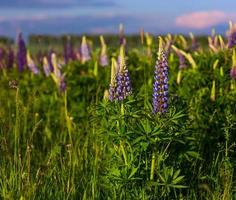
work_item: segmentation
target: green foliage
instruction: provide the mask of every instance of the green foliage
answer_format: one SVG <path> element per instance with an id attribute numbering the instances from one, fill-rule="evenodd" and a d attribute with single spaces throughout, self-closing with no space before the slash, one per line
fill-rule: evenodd
<path id="1" fill-rule="evenodd" d="M 108 89 L 110 80 L 110 67 L 101 67 L 97 61 L 100 49 L 94 49 L 91 61 L 82 64 L 78 61 L 67 63 L 62 69 L 66 76 L 67 90 L 64 94 L 59 92 L 51 77 L 45 77 L 42 73 L 38 75 L 32 75 L 29 71 L 19 74 L 15 68 L 11 70 L 1 69 L 0 90 L 0 199 L 148 199 L 222 199 L 227 200 L 236 198 L 235 166 L 236 133 L 236 108 L 235 104 L 236 92 L 231 86 L 229 71 L 231 67 L 231 50 L 222 50 L 217 53 L 213 53 L 205 47 L 195 52 L 188 50 L 189 40 L 185 50 L 175 37 L 177 47 L 186 51 L 188 59 L 188 67 L 181 72 L 181 81 L 177 85 L 178 67 L 178 59 L 173 51 L 169 56 L 169 108 L 167 113 L 154 115 L 151 110 L 153 74 L 157 48 L 154 41 L 150 47 L 151 53 L 147 56 L 147 46 L 142 46 L 137 42 L 138 38 L 133 39 L 134 47 L 128 45 L 127 64 L 130 72 L 133 90 L 133 94 L 127 99 L 122 102 L 111 102 L 104 98 L 104 92 Z M 115 44 L 108 49 L 110 58 L 118 55 Z M 49 37 L 45 39 L 44 49 L 49 48 L 46 44 L 60 41 L 65 42 L 65 38 L 51 41 Z M 215 81 L 214 98 L 212 98 L 212 81 Z M 8 85 L 13 80 L 17 82 L 16 88 Z M 30 42 L 34 43 L 37 38 L 31 37 Z M 108 37 L 114 44 L 114 37 Z M 76 42 L 78 38 L 71 38 Z"/>

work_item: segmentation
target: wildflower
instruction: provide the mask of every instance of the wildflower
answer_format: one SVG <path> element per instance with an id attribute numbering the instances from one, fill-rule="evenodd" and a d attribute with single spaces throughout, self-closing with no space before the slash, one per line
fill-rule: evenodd
<path id="1" fill-rule="evenodd" d="M 46 76 L 49 76 L 51 72 L 47 57 L 43 57 L 43 69 Z"/>
<path id="2" fill-rule="evenodd" d="M 86 40 L 86 38 L 84 35 L 82 38 L 82 42 L 80 50 L 81 55 L 81 59 L 82 63 L 86 63 L 85 62 L 91 59 L 91 57 L 88 44 Z"/>
<path id="3" fill-rule="evenodd" d="M 102 50 L 101 51 L 99 62 L 101 66 L 107 66 L 108 64 L 107 48 L 107 47 L 104 40 L 103 36 L 100 36 L 101 46 Z"/>
<path id="4" fill-rule="evenodd" d="M 191 47 L 192 50 L 194 51 L 198 49 L 199 48 L 199 44 L 196 40 L 195 36 L 192 34 L 194 33 L 190 33 L 190 37 L 192 42 Z"/>
<path id="5" fill-rule="evenodd" d="M 5 50 L 2 48 L 0 48 L 0 68 L 4 68 L 5 66 L 4 59 L 5 61 Z"/>
<path id="6" fill-rule="evenodd" d="M 121 101 L 123 100 L 132 93 L 132 90 L 130 78 L 128 69 L 125 62 L 124 48 L 122 45 L 120 49 L 120 54 L 118 58 L 118 64 L 113 57 L 112 62 L 111 77 L 111 81 L 109 91 L 109 100 L 112 101 L 116 100 Z"/>
<path id="7" fill-rule="evenodd" d="M 116 92 L 116 96 L 117 100 L 121 101 L 123 100 L 132 93 L 131 82 L 128 69 L 126 65 L 125 60 L 124 46 L 121 46 L 120 51 L 118 66 L 119 66 L 119 70 L 116 77 L 117 85 Z"/>
<path id="8" fill-rule="evenodd" d="M 236 44 L 236 24 L 233 24 L 231 21 L 230 23 L 230 27 L 227 33 L 228 39 L 228 45 L 227 43 L 228 48 L 231 48 L 235 46 Z"/>
<path id="9" fill-rule="evenodd" d="M 54 70 L 52 74 L 51 72 L 51 75 L 56 84 L 57 85 L 60 92 L 64 92 L 66 90 L 66 86 L 65 77 L 62 73 L 61 71 L 61 67 L 59 65 L 57 61 L 56 54 L 54 53 L 52 53 L 52 63 Z"/>
<path id="10" fill-rule="evenodd" d="M 215 31 L 213 28 L 212 33 L 213 34 L 209 37 L 208 38 L 208 44 L 211 49 L 215 52 L 217 52 L 219 50 L 218 39 L 217 34 L 216 36 Z"/>
<path id="11" fill-rule="evenodd" d="M 126 40 L 124 34 L 124 28 L 123 24 L 120 24 L 119 29 L 119 41 L 120 45 L 121 45 L 125 46 L 126 44 Z"/>
<path id="12" fill-rule="evenodd" d="M 21 32 L 18 36 L 18 49 L 17 56 L 18 68 L 21 73 L 27 65 L 27 57 L 26 59 L 27 53 L 26 46 L 22 36 L 22 34 Z"/>
<path id="13" fill-rule="evenodd" d="M 162 40 L 160 37 L 159 48 L 158 59 L 156 63 L 154 74 L 153 94 L 153 112 L 155 113 L 159 113 L 163 114 L 163 113 L 167 112 L 168 104 L 168 65 L 165 52 L 163 50 L 162 44 Z"/>
<path id="14" fill-rule="evenodd" d="M 75 55 L 74 50 L 72 45 L 70 36 L 67 37 L 67 42 L 65 46 L 64 47 L 64 59 L 65 63 L 68 63 L 70 59 L 71 60 L 75 60 Z"/>
<path id="15" fill-rule="evenodd" d="M 27 65 L 30 70 L 35 74 L 39 74 L 39 70 L 32 59 L 28 50 L 27 55 Z"/>
<path id="16" fill-rule="evenodd" d="M 9 47 L 7 57 L 7 66 L 8 68 L 12 68 L 14 63 L 14 52 L 11 47 Z"/>
<path id="17" fill-rule="evenodd" d="M 111 78 L 109 90 L 109 99 L 110 101 L 114 101 L 116 97 L 116 85 L 117 87 L 116 76 L 117 72 L 116 72 L 118 65 L 115 59 L 116 58 L 112 58 L 111 74 Z"/>
<path id="18" fill-rule="evenodd" d="M 53 72 L 54 70 L 54 68 L 52 62 L 52 56 L 54 53 L 55 52 L 51 49 L 47 57 L 48 62 L 50 71 Z"/>
<path id="19" fill-rule="evenodd" d="M 235 80 L 236 78 L 236 54 L 235 50 L 233 50 L 232 61 L 232 67 L 230 71 L 230 75 L 231 79 Z"/>

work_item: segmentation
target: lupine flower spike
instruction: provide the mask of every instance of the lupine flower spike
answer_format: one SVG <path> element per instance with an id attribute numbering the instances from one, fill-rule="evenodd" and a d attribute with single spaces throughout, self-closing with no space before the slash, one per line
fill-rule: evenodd
<path id="1" fill-rule="evenodd" d="M 190 34 L 189 34 L 192 41 L 191 47 L 193 51 L 197 50 L 199 47 L 199 43 L 197 42 L 195 37 L 191 31 Z"/>
<path id="2" fill-rule="evenodd" d="M 91 59 L 91 57 L 88 44 L 85 36 L 83 36 L 82 38 L 81 49 L 80 47 L 81 58 L 81 62 L 84 63 L 89 60 Z"/>
<path id="3" fill-rule="evenodd" d="M 230 20 L 229 25 L 229 29 L 227 33 L 228 39 L 228 45 L 227 43 L 228 48 L 231 48 L 235 46 L 236 44 L 236 24 L 233 24 Z"/>
<path id="4" fill-rule="evenodd" d="M 161 36 L 159 39 L 159 46 L 158 59 L 156 63 L 154 74 L 153 94 L 153 112 L 154 114 L 158 113 L 162 114 L 167 112 L 168 104 L 168 65 L 166 55 L 164 51 L 163 50 L 163 44 Z"/>
<path id="5" fill-rule="evenodd" d="M 14 52 L 12 48 L 10 46 L 9 48 L 7 58 L 7 66 L 8 68 L 12 68 L 14 64 Z"/>
<path id="6" fill-rule="evenodd" d="M 124 28 L 123 24 L 120 24 L 119 27 L 119 38 L 120 42 L 119 40 L 120 45 L 124 45 L 125 47 L 126 43 L 126 40 L 124 34 Z"/>
<path id="7" fill-rule="evenodd" d="M 235 50 L 233 50 L 232 61 L 232 67 L 230 71 L 231 83 L 230 87 L 231 89 L 232 90 L 236 88 L 235 84 L 236 76 L 236 54 Z"/>
<path id="8" fill-rule="evenodd" d="M 212 35 L 208 37 L 208 42 L 209 48 L 213 50 L 213 52 L 217 52 L 219 50 L 218 39 L 217 34 L 216 36 L 215 31 L 213 28 L 212 33 Z"/>
<path id="9" fill-rule="evenodd" d="M 124 46 L 122 45 L 120 48 L 119 63 L 118 61 L 119 69 L 117 76 L 116 75 L 117 86 L 116 90 L 117 100 L 121 101 L 123 100 L 132 93 L 131 82 L 128 69 L 126 65 L 125 58 Z"/>
<path id="10" fill-rule="evenodd" d="M 64 63 L 68 63 L 70 60 L 75 60 L 75 56 L 76 58 L 74 51 L 71 41 L 71 37 L 69 35 L 67 38 L 67 41 L 64 47 Z"/>
<path id="11" fill-rule="evenodd" d="M 215 76 L 212 82 L 211 95 L 210 97 L 212 101 L 215 101 L 216 99 L 216 85 Z M 218 59 L 214 62 L 213 67 L 213 68 L 214 73 L 218 65 L 219 61 Z"/>
<path id="12" fill-rule="evenodd" d="M 44 74 L 47 76 L 49 76 L 51 72 L 47 57 L 43 57 L 43 66 Z"/>
<path id="13" fill-rule="evenodd" d="M 116 98 L 116 85 L 117 87 L 116 77 L 118 65 L 115 59 L 116 58 L 112 58 L 111 74 L 111 78 L 109 90 L 109 99 L 110 101 L 114 101 Z"/>
<path id="14" fill-rule="evenodd" d="M 0 48 L 0 69 L 5 67 L 5 50 L 2 48 Z"/>
<path id="15" fill-rule="evenodd" d="M 64 76 L 61 72 L 61 70 L 59 66 L 57 60 L 56 55 L 54 52 L 52 55 L 52 62 L 54 69 L 53 73 L 51 73 L 53 79 L 58 87 L 58 88 L 60 92 L 64 92 L 66 89 L 65 77 Z"/>
<path id="16" fill-rule="evenodd" d="M 18 38 L 18 47 L 17 58 L 18 68 L 21 73 L 27 65 L 27 52 L 25 43 L 22 36 L 22 33 L 19 33 Z"/>
<path id="17" fill-rule="evenodd" d="M 39 74 L 39 70 L 37 66 L 36 66 L 34 61 L 32 59 L 30 55 L 30 53 L 31 52 L 27 51 L 27 65 L 29 69 L 30 69 L 33 74 Z"/>
<path id="18" fill-rule="evenodd" d="M 171 48 L 174 42 L 173 41 L 172 35 L 170 34 L 168 34 L 165 38 L 165 48 L 164 49 L 166 53 L 167 58 L 170 53 L 171 51 Z"/>
<path id="19" fill-rule="evenodd" d="M 144 29 L 142 27 L 140 31 L 140 37 L 141 43 L 143 46 L 144 42 Z"/>
<path id="20" fill-rule="evenodd" d="M 145 33 L 147 48 L 147 56 L 150 57 L 151 57 L 152 51 L 151 53 L 151 49 L 152 41 L 153 41 L 152 36 L 148 33 L 147 32 Z"/>
<path id="21" fill-rule="evenodd" d="M 177 76 L 177 84 L 180 84 L 182 76 L 182 72 L 184 68 L 185 69 L 187 67 L 186 63 L 186 59 L 182 50 L 179 49 L 173 45 L 172 44 L 172 48 L 176 53 L 179 59 L 179 70 Z"/>
<path id="22" fill-rule="evenodd" d="M 103 36 L 100 36 L 101 48 L 101 52 L 99 60 L 99 64 L 104 67 L 105 66 L 109 65 L 108 64 L 107 48 L 107 47 L 104 40 Z"/>

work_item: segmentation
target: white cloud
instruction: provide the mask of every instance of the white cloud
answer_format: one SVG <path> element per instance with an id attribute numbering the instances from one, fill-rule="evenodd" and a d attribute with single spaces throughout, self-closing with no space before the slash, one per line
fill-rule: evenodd
<path id="1" fill-rule="evenodd" d="M 230 20 L 236 20 L 236 14 L 234 13 L 226 13 L 222 11 L 200 11 L 198 12 L 194 12 L 182 15 L 177 17 L 175 21 L 176 25 L 180 27 L 190 28 L 197 29 L 202 29 L 211 27 L 221 23 L 226 23 Z"/>

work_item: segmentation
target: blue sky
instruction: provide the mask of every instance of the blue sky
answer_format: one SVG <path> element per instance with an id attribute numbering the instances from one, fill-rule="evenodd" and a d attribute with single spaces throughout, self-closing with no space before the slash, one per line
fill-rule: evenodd
<path id="1" fill-rule="evenodd" d="M 117 33 L 120 22 L 124 24 L 126 33 L 137 33 L 142 26 L 145 30 L 156 34 L 161 33 L 187 33 L 191 31 L 195 33 L 209 33 L 214 26 L 218 32 L 224 33 L 228 20 L 236 21 L 236 13 L 235 9 L 236 5 L 236 0 L 187 0 L 136 0 L 0 0 L 0 35 L 4 35 L 14 37 L 19 30 L 25 34 L 36 33 L 62 34 L 71 33 L 77 34 L 86 33 Z"/>

